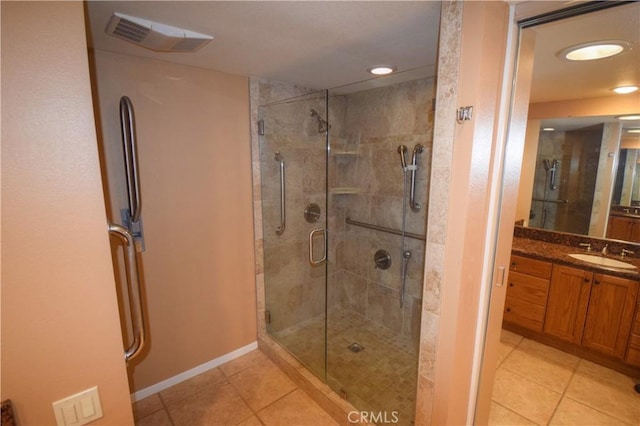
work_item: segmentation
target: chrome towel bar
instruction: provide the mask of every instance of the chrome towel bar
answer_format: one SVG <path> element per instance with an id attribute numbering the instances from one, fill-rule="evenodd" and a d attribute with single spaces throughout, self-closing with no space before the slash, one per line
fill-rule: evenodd
<path id="1" fill-rule="evenodd" d="M 125 166 L 131 222 L 136 223 L 139 221 L 141 212 L 141 205 L 140 186 L 138 170 L 138 162 L 137 145 L 135 133 L 135 120 L 132 102 L 126 95 L 120 98 L 120 112 L 121 128 L 125 161 Z"/>
<path id="2" fill-rule="evenodd" d="M 280 174 L 280 226 L 276 230 L 276 235 L 281 235 L 285 232 L 286 226 L 286 208 L 285 177 L 285 163 L 284 158 L 279 151 L 275 153 L 275 160 L 279 162 Z"/>
<path id="3" fill-rule="evenodd" d="M 402 235 L 402 231 L 395 229 L 377 225 L 370 224 L 358 221 L 353 220 L 347 216 L 346 223 L 352 225 L 374 230 L 388 233 L 396 235 Z M 426 236 L 414 233 L 406 232 L 405 231 L 404 235 L 409 238 L 418 239 L 416 240 L 426 241 Z"/>

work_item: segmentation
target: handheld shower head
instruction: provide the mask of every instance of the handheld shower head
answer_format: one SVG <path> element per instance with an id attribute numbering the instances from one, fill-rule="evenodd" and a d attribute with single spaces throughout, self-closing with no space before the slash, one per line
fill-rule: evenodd
<path id="1" fill-rule="evenodd" d="M 400 155 L 401 163 L 403 170 L 405 170 L 407 166 L 406 163 L 405 154 L 407 151 L 407 147 L 404 145 L 399 145 L 397 149 L 397 151 Z"/>

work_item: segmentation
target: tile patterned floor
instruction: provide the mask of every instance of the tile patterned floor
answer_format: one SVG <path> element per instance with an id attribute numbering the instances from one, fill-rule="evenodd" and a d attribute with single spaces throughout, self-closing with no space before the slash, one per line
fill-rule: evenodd
<path id="1" fill-rule="evenodd" d="M 408 337 L 402 336 L 353 312 L 337 308 L 330 312 L 327 322 L 327 383 L 338 393 L 344 392 L 347 396 L 347 400 L 360 410 L 376 412 L 396 412 L 399 419 L 398 425 L 412 425 L 414 420 L 418 362 L 417 345 Z M 319 377 L 324 379 L 324 317 L 315 320 L 280 333 L 274 337 L 292 352 L 304 364 Z M 365 348 L 360 352 L 354 353 L 347 347 L 355 342 Z"/>
<path id="2" fill-rule="evenodd" d="M 270 360 L 261 351 L 255 350 L 243 356 L 147 398 L 134 404 L 134 415 L 137 426 L 163 426 L 266 425 L 297 425 L 302 426 L 337 425 L 333 418 L 328 414 L 300 389 Z"/>
<path id="3" fill-rule="evenodd" d="M 507 331 L 503 330 L 500 344 L 489 425 L 571 425 L 575 426 L 620 425 L 640 425 L 640 395 L 634 392 L 633 388 L 635 381 L 631 378 L 612 370 L 587 361 Z"/>

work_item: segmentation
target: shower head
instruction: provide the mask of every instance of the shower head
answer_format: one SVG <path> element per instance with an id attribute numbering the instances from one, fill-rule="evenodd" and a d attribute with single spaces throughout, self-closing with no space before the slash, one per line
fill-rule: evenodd
<path id="1" fill-rule="evenodd" d="M 551 167 L 550 163 L 548 159 L 544 159 L 543 161 L 543 165 L 545 169 L 547 172 L 551 169 Z"/>
<path id="2" fill-rule="evenodd" d="M 416 154 L 421 153 L 424 151 L 424 146 L 421 144 L 417 144 L 414 146 L 413 153 L 414 157 Z"/>
<path id="3" fill-rule="evenodd" d="M 397 151 L 400 155 L 401 163 L 403 170 L 405 170 L 407 166 L 406 165 L 405 153 L 407 152 L 407 147 L 404 145 L 399 145 L 397 149 Z"/>
<path id="4" fill-rule="evenodd" d="M 310 115 L 317 120 L 318 124 L 318 129 L 319 133 L 323 133 L 327 132 L 327 130 L 331 128 L 327 121 L 323 119 L 321 115 L 315 110 L 314 109 L 310 109 Z"/>

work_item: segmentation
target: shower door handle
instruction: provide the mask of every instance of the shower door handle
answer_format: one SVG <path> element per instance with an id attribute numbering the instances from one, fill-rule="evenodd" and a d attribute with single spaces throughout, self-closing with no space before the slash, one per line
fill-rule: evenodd
<path id="1" fill-rule="evenodd" d="M 133 235 L 125 227 L 114 224 L 109 224 L 108 228 L 109 234 L 118 237 L 125 245 L 125 266 L 127 286 L 127 293 L 130 298 L 130 311 L 132 327 L 134 339 L 130 346 L 125 351 L 125 361 L 129 361 L 137 356 L 143 348 L 145 344 L 145 328 L 139 276 L 139 270 L 137 262 L 137 254 Z"/>
<path id="2" fill-rule="evenodd" d="M 286 226 L 286 207 L 285 176 L 285 163 L 284 158 L 279 151 L 275 153 L 275 160 L 279 162 L 280 176 L 280 226 L 276 230 L 276 234 L 280 236 L 285 232 Z"/>
<path id="3" fill-rule="evenodd" d="M 125 166 L 131 223 L 136 223 L 140 220 L 141 206 L 140 185 L 138 171 L 138 164 L 137 145 L 135 133 L 135 122 L 132 102 L 126 95 L 120 98 L 120 114 L 121 128 L 125 161 Z"/>
<path id="4" fill-rule="evenodd" d="M 311 265 L 315 266 L 323 264 L 327 261 L 328 242 L 327 233 L 327 229 L 315 229 L 310 232 L 309 237 L 309 261 Z M 322 233 L 324 238 L 324 244 L 323 255 L 321 259 L 315 260 L 313 255 L 314 249 L 313 251 L 314 245 L 314 236 L 318 233 Z"/>

